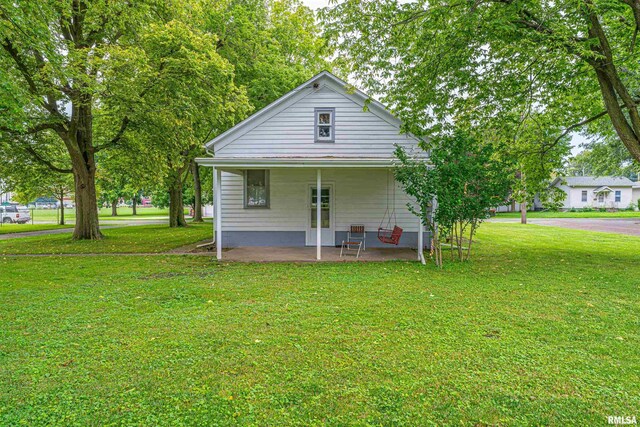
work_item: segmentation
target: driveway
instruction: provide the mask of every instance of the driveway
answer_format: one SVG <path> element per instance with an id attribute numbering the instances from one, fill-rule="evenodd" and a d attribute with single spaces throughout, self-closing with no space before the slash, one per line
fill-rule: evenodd
<path id="1" fill-rule="evenodd" d="M 564 228 L 613 233 L 627 235 L 640 236 L 640 218 L 530 218 L 527 223 L 546 226 L 552 226 Z M 492 219 L 493 222 L 518 222 L 521 220 L 514 218 L 507 219 Z"/>

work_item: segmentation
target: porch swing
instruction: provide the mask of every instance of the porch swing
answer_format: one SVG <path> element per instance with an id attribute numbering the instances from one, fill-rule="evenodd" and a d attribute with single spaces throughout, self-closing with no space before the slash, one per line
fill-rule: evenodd
<path id="1" fill-rule="evenodd" d="M 392 205 L 390 209 L 389 196 L 389 174 L 388 172 L 387 183 L 387 204 L 386 209 L 378 229 L 378 238 L 380 242 L 387 244 L 398 245 L 403 232 L 403 229 L 397 225 L 395 198 L 395 183 L 393 184 L 392 191 Z M 392 225 L 392 219 L 393 221 L 393 228 Z"/>

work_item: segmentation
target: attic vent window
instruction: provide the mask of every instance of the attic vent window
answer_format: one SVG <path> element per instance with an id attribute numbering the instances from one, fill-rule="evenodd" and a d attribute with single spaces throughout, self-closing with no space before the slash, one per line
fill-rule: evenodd
<path id="1" fill-rule="evenodd" d="M 335 108 L 315 108 L 315 142 L 335 142 Z"/>

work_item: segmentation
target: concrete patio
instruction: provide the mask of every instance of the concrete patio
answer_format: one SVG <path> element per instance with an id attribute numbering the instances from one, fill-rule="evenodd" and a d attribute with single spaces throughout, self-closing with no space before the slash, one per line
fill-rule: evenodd
<path id="1" fill-rule="evenodd" d="M 369 262 L 391 261 L 393 260 L 414 261 L 418 262 L 418 256 L 416 250 L 405 248 L 369 248 L 365 251 L 360 251 L 360 258 L 355 258 L 356 251 L 351 251 L 340 258 L 340 247 L 322 247 L 322 261 L 316 261 L 316 247 L 275 247 L 253 246 L 244 246 L 242 247 L 232 248 L 223 250 L 222 257 L 222 261 L 245 262 L 352 262 L 356 261 Z"/>

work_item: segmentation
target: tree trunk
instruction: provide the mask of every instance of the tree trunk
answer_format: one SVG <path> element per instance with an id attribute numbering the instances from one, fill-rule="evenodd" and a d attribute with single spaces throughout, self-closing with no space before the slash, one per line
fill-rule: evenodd
<path id="1" fill-rule="evenodd" d="M 93 145 L 92 108 L 92 99 L 90 94 L 81 94 L 76 99 L 72 99 L 70 124 L 68 129 L 58 133 L 64 141 L 71 160 L 75 186 L 76 210 L 76 221 L 73 235 L 73 239 L 80 240 L 86 239 L 95 240 L 103 238 L 99 228 L 99 213 L 96 196 L 95 173 L 96 175 L 95 149 Z"/>
<path id="2" fill-rule="evenodd" d="M 98 214 L 98 208 L 96 199 L 95 176 L 95 165 L 92 154 L 86 163 L 81 155 L 79 156 L 74 156 L 73 168 L 74 172 L 76 211 L 76 222 L 73 235 L 73 239 L 100 239 L 103 237 L 99 229 Z M 89 168 L 86 167 L 89 163 Z"/>
<path id="3" fill-rule="evenodd" d="M 175 173 L 175 177 L 170 185 L 169 192 L 169 208 L 170 210 L 169 215 L 170 227 L 185 227 L 187 224 L 184 216 L 183 193 L 183 187 L 181 178 L 179 173 Z"/>
<path id="4" fill-rule="evenodd" d="M 192 173 L 194 181 L 194 199 L 195 199 L 193 208 L 194 210 L 193 222 L 203 222 L 202 213 L 202 195 L 201 182 L 199 172 L 199 168 L 194 159 L 192 162 Z"/>
<path id="5" fill-rule="evenodd" d="M 521 224 L 527 224 L 527 205 L 526 201 L 522 201 L 520 204 L 521 222 Z"/>
<path id="6" fill-rule="evenodd" d="M 60 206 L 60 212 L 59 225 L 65 225 L 64 208 L 64 193 L 61 193 L 60 198 L 59 196 Z"/>
<path id="7" fill-rule="evenodd" d="M 132 215 L 135 216 L 137 215 L 137 195 L 134 195 L 133 199 L 132 197 Z"/>
<path id="8" fill-rule="evenodd" d="M 117 209 L 118 198 L 111 201 L 111 216 L 113 217 L 118 216 Z"/>
<path id="9" fill-rule="evenodd" d="M 588 23 L 588 32 L 590 39 L 597 40 L 599 44 L 591 43 L 591 49 L 597 56 L 586 61 L 594 68 L 605 107 L 615 131 L 622 142 L 636 161 L 640 161 L 640 113 L 638 109 L 638 100 L 633 96 L 633 92 L 629 90 L 622 79 L 615 65 L 614 56 L 610 46 L 609 41 L 598 16 L 591 0 L 586 2 L 590 7 L 587 15 Z M 628 2 L 633 10 L 636 21 L 636 25 L 640 25 L 640 9 L 636 9 L 636 3 Z"/>

